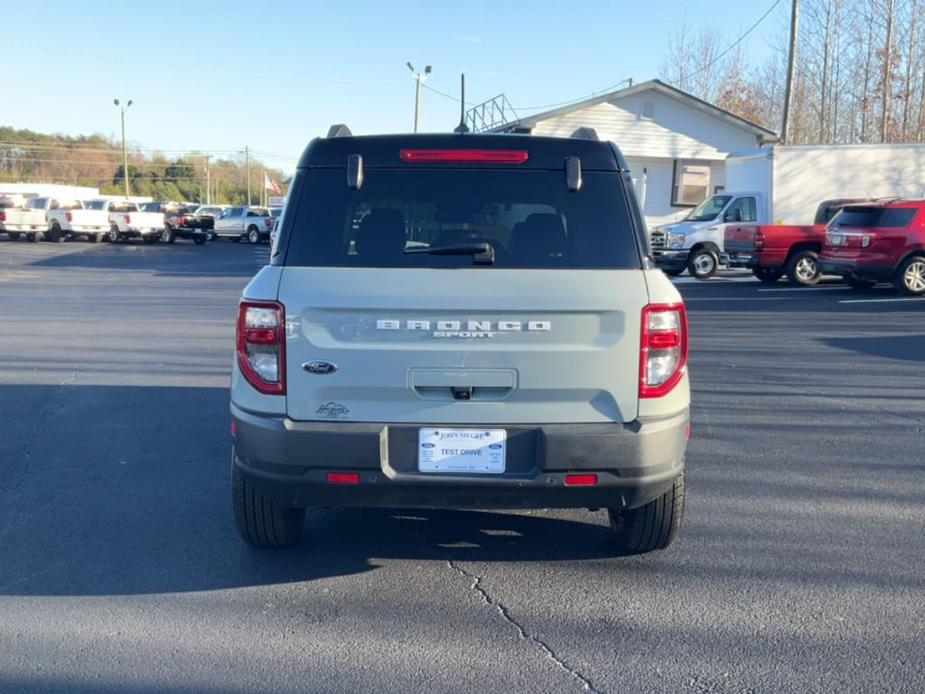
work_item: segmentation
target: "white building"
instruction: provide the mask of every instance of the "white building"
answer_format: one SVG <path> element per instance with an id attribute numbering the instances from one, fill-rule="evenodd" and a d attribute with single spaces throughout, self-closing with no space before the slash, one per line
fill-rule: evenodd
<path id="1" fill-rule="evenodd" d="M 77 200 L 93 199 L 99 197 L 99 188 L 56 184 L 36 183 L 0 183 L 0 196 L 20 196 L 27 199 L 37 197 L 49 197 L 58 199 Z"/>
<path id="2" fill-rule="evenodd" d="M 600 138 L 615 142 L 629 161 L 637 194 L 650 227 L 683 217 L 696 203 L 725 188 L 725 160 L 728 154 L 777 141 L 775 133 L 657 80 L 652 80 L 560 108 L 530 116 L 501 126 L 496 130 L 567 137 L 580 127 L 592 127 Z"/>

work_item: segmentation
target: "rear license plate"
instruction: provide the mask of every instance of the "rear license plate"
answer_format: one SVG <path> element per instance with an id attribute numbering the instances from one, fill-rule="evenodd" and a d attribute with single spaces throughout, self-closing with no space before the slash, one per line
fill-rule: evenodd
<path id="1" fill-rule="evenodd" d="M 419 458 L 418 469 L 422 472 L 449 473 L 475 473 L 500 474 L 505 471 L 506 453 L 506 430 L 488 429 L 422 428 L 419 432 Z"/>

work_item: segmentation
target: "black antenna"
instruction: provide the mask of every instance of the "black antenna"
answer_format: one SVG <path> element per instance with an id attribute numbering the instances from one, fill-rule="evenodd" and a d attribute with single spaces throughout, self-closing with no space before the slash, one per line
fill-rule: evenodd
<path id="1" fill-rule="evenodd" d="M 465 99 L 465 75 L 461 73 L 461 89 L 460 110 L 461 112 L 460 123 L 454 131 L 455 133 L 464 134 L 469 132 L 470 130 L 466 123 L 465 113 L 465 108 L 466 104 Z"/>

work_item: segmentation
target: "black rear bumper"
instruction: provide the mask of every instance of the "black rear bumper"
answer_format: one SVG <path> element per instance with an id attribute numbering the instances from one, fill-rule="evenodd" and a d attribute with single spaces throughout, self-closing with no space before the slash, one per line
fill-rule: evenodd
<path id="1" fill-rule="evenodd" d="M 689 248 L 679 250 L 653 250 L 652 254 L 656 264 L 660 269 L 667 270 L 684 270 L 687 266 L 690 253 Z"/>
<path id="2" fill-rule="evenodd" d="M 871 265 L 866 265 L 851 261 L 819 259 L 818 265 L 821 273 L 825 274 L 847 276 L 852 276 L 865 279 L 873 279 L 881 281 L 891 281 L 897 269 L 889 266 Z"/>
<path id="3" fill-rule="evenodd" d="M 419 425 L 329 422 L 296 422 L 286 418 L 271 418 L 247 413 L 232 405 L 232 415 L 235 427 L 235 464 L 254 486 L 281 504 L 294 507 L 327 506 L 449 508 L 523 508 L 638 507 L 666 493 L 683 469 L 687 441 L 689 417 L 687 412 L 663 419 L 626 423 L 487 426 L 507 430 L 507 471 L 501 475 L 421 473 L 416 460 Z M 598 482 L 592 486 L 570 486 L 565 483 L 566 474 L 594 474 Z M 357 484 L 333 484 L 328 481 L 329 472 L 357 473 Z"/>

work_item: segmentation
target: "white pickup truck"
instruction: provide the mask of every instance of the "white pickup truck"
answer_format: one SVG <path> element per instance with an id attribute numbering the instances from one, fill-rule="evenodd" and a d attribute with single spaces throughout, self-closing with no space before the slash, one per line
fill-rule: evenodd
<path id="1" fill-rule="evenodd" d="M 28 201 L 8 199 L 14 205 L 0 209 L 0 232 L 5 232 L 12 241 L 24 236 L 31 241 L 38 241 L 42 239 L 48 227 L 46 212 L 51 202 L 51 198 L 34 198 Z"/>
<path id="2" fill-rule="evenodd" d="M 164 231 L 165 223 L 163 212 L 141 212 L 137 203 L 124 201 L 102 200 L 88 201 L 87 206 L 92 209 L 105 211 L 108 216 L 108 237 L 110 242 L 114 243 L 132 238 L 140 238 L 146 243 L 155 243 Z"/>
<path id="3" fill-rule="evenodd" d="M 55 242 L 62 242 L 69 237 L 85 236 L 92 241 L 97 241 L 108 228 L 108 218 L 102 212 L 85 207 L 83 202 L 76 200 L 65 200 L 49 199 L 45 215 L 47 222 L 47 230 L 44 234 L 48 240 Z"/>

